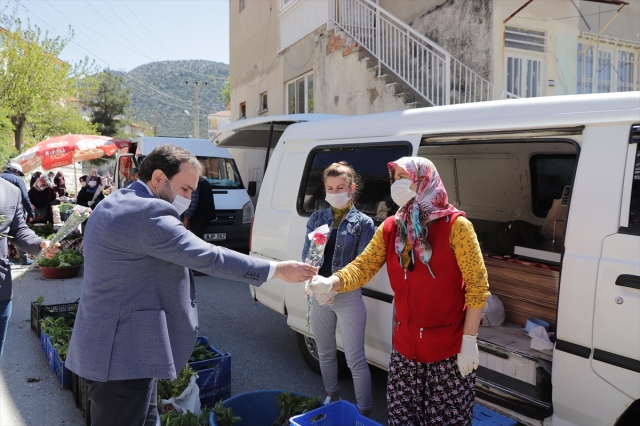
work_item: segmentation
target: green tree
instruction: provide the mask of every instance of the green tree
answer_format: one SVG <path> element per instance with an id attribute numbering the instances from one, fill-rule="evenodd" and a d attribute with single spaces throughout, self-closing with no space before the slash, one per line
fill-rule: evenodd
<path id="1" fill-rule="evenodd" d="M 130 90 L 124 86 L 124 76 L 113 74 L 110 70 L 106 70 L 98 75 L 99 82 L 95 91 L 89 93 L 87 105 L 92 108 L 91 118 L 91 122 L 97 125 L 97 129 L 99 133 L 105 136 L 115 136 L 126 124 L 125 114 L 130 103 Z"/>
<path id="2" fill-rule="evenodd" d="M 41 111 L 32 115 L 32 118 L 25 128 L 25 139 L 29 144 L 39 142 L 49 137 L 53 137 L 68 134 L 98 134 L 97 130 L 97 126 L 81 116 L 79 109 L 72 103 L 68 102 L 63 105 L 55 103 L 45 110 Z"/>
<path id="3" fill-rule="evenodd" d="M 0 165 L 4 165 L 8 159 L 18 154 L 13 143 L 13 133 L 14 129 L 12 124 L 7 117 L 9 112 L 0 108 Z"/>
<path id="4" fill-rule="evenodd" d="M 86 74 L 90 67 L 87 59 L 75 65 L 67 64 L 57 58 L 73 35 L 71 29 L 67 38 L 51 38 L 38 27 L 28 24 L 26 30 L 19 19 L 3 15 L 0 19 L 0 23 L 7 27 L 7 31 L 0 32 L 2 39 L 0 47 L 0 56 L 6 66 L 0 68 L 0 103 L 5 109 L 14 129 L 14 144 L 18 152 L 22 151 L 25 127 L 32 117 L 51 107 L 57 103 L 63 103 L 68 99 L 73 97 L 78 83 Z"/>
<path id="5" fill-rule="evenodd" d="M 224 104 L 226 105 L 230 102 L 231 98 L 230 89 L 230 81 L 228 75 L 220 91 L 220 95 L 219 95 Z"/>

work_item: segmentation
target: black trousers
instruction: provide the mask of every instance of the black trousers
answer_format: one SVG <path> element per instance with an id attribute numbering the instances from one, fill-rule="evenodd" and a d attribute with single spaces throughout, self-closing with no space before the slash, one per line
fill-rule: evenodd
<path id="1" fill-rule="evenodd" d="M 157 404 L 157 379 L 134 379 L 132 380 L 121 380 L 102 382 L 85 380 L 88 386 L 88 398 L 90 402 L 90 413 L 92 426 L 153 426 L 160 425 Z"/>

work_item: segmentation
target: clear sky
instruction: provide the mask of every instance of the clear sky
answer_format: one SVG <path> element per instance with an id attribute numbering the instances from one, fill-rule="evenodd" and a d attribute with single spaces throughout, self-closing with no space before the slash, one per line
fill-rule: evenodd
<path id="1" fill-rule="evenodd" d="M 28 17 L 31 22 L 48 31 L 50 35 L 67 35 L 69 26 L 74 30 L 75 36 L 59 57 L 63 60 L 74 63 L 86 56 L 95 60 L 98 66 L 115 70 L 127 71 L 145 63 L 164 60 L 187 59 L 203 59 L 229 63 L 229 0 L 8 0 L 0 0 L 0 8 L 8 12 L 14 10 L 18 2 L 17 14 L 24 22 Z"/>

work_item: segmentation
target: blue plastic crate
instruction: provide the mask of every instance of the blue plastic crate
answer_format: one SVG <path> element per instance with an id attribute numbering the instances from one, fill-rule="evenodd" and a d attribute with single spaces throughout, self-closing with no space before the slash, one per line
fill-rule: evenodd
<path id="1" fill-rule="evenodd" d="M 249 392 L 237 395 L 222 402 L 223 407 L 232 409 L 234 416 L 241 416 L 241 421 L 234 426 L 271 426 L 276 418 L 278 418 L 281 412 L 277 404 L 277 397 L 285 391 L 280 390 L 264 390 Z M 209 420 L 210 426 L 218 426 L 215 417 L 215 413 L 211 413 Z M 292 396 L 303 395 L 292 391 Z"/>
<path id="2" fill-rule="evenodd" d="M 51 371 L 55 371 L 55 349 L 54 349 L 50 339 L 47 335 L 43 333 L 45 337 L 46 343 L 46 356 L 48 361 L 49 367 Z"/>
<path id="3" fill-rule="evenodd" d="M 55 349 L 53 349 L 54 355 L 54 371 L 56 375 L 61 386 L 66 389 L 70 387 L 71 383 L 71 371 L 65 367 L 65 363 Z"/>
<path id="4" fill-rule="evenodd" d="M 512 419 L 489 409 L 480 405 L 476 404 L 474 406 L 474 412 L 472 422 L 472 426 L 516 426 L 519 424 L 518 421 Z"/>
<path id="5" fill-rule="evenodd" d="M 231 355 L 228 353 L 222 353 L 209 344 L 208 338 L 200 335 L 198 342 L 208 346 L 209 350 L 221 356 L 203 361 L 190 362 L 189 366 L 196 371 L 198 375 L 197 384 L 199 388 L 201 405 L 204 407 L 213 407 L 217 401 L 228 399 L 231 394 Z"/>
<path id="6" fill-rule="evenodd" d="M 298 416 L 292 417 L 290 420 L 291 426 L 381 426 L 381 424 L 363 416 L 359 412 L 356 406 L 346 401 L 341 400 L 319 408 Z M 320 417 L 313 421 L 310 419 Z"/>
<path id="7" fill-rule="evenodd" d="M 48 346 L 47 343 L 48 337 L 42 330 L 42 328 L 40 328 L 40 335 L 39 333 L 40 343 L 41 348 L 42 350 L 46 357 L 47 355 L 47 350 Z"/>

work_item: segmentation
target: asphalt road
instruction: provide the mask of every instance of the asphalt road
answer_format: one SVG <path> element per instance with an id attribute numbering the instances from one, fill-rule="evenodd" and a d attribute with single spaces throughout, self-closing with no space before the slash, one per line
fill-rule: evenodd
<path id="1" fill-rule="evenodd" d="M 321 377 L 310 370 L 302 359 L 296 343 L 296 333 L 287 326 L 286 317 L 252 300 L 248 285 L 206 276 L 196 277 L 200 333 L 208 337 L 216 348 L 224 352 L 230 352 L 232 356 L 232 395 L 255 390 L 278 389 L 295 391 L 310 395 L 318 395 L 322 400 L 326 397 Z M 371 366 L 373 389 L 373 402 L 372 419 L 386 425 L 386 371 Z M 355 403 L 353 384 L 351 378 L 340 379 L 340 388 L 341 398 Z"/>
<path id="2" fill-rule="evenodd" d="M 215 348 L 232 354 L 232 396 L 253 390 L 272 389 L 290 390 L 325 398 L 321 377 L 309 370 L 299 353 L 295 333 L 285 324 L 287 318 L 252 300 L 248 285 L 206 276 L 196 277 L 201 335 L 207 336 Z M 28 273 L 20 283 L 14 286 L 13 311 L 3 357 L 0 361 L 0 426 L 35 426 L 84 425 L 80 413 L 75 407 L 70 391 L 60 388 L 54 373 L 50 371 L 36 335 L 30 329 L 30 303 L 41 295 L 45 296 L 45 304 L 74 302 L 79 297 L 82 277 L 68 280 L 44 280 L 38 270 Z M 386 405 L 385 398 L 386 372 L 371 366 L 373 382 L 373 419 L 386 425 Z M 355 403 L 353 386 L 350 377 L 340 381 L 342 398 Z M 13 271 L 14 277 L 21 273 L 19 269 Z"/>

